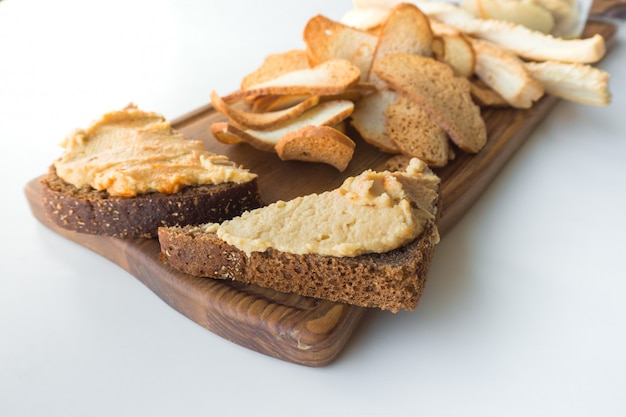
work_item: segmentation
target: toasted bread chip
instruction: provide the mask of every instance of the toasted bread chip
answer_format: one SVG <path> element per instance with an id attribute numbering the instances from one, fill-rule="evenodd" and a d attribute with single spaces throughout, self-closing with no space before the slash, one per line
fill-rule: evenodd
<path id="1" fill-rule="evenodd" d="M 243 111 L 232 106 L 223 101 L 215 91 L 211 92 L 211 102 L 214 108 L 240 127 L 246 129 L 270 130 L 298 116 L 307 110 L 319 103 L 319 96 L 311 96 L 295 105 L 286 109 L 269 112 L 258 113 Z"/>
<path id="2" fill-rule="evenodd" d="M 475 102 L 481 107 L 494 107 L 501 108 L 510 106 L 508 102 L 492 89 L 485 85 L 483 81 L 477 78 L 470 80 L 470 92 Z"/>
<path id="3" fill-rule="evenodd" d="M 365 8 L 355 8 L 351 9 L 344 14 L 339 23 L 341 23 L 354 28 L 365 31 L 371 31 L 380 27 L 387 18 L 390 12 L 388 8 L 372 7 Z"/>
<path id="4" fill-rule="evenodd" d="M 522 25 L 530 29 L 541 32 L 546 34 L 551 33 L 555 25 L 555 19 L 550 11 L 533 1 L 505 0 L 462 0 L 461 7 L 471 13 L 476 17 L 483 19 L 491 19 L 502 20 Z"/>
<path id="5" fill-rule="evenodd" d="M 393 142 L 387 133 L 385 112 L 388 107 L 397 100 L 397 95 L 394 91 L 388 90 L 380 90 L 378 92 L 365 96 L 356 103 L 355 108 L 351 116 L 351 124 L 365 141 L 384 152 L 393 153 L 400 153 L 398 146 Z"/>
<path id="6" fill-rule="evenodd" d="M 252 107 L 251 110 L 256 113 L 281 110 L 294 106 L 312 96 L 308 94 L 301 94 L 299 95 L 271 95 L 254 97 L 251 103 Z M 349 87 L 342 93 L 333 95 L 319 96 L 320 102 L 336 100 L 350 100 L 355 102 L 365 95 L 369 94 L 376 91 L 376 87 L 372 84 L 368 83 L 359 83 Z"/>
<path id="7" fill-rule="evenodd" d="M 270 152 L 275 151 L 274 147 L 283 136 L 290 132 L 308 125 L 321 126 L 332 126 L 338 124 L 349 116 L 352 112 L 354 108 L 353 102 L 346 100 L 335 100 L 321 103 L 311 108 L 295 118 L 294 118 L 272 130 L 263 131 L 251 129 L 243 129 L 231 123 L 225 122 L 219 122 L 211 124 L 211 131 L 217 140 L 229 144 L 242 142 L 246 142 L 257 149 Z"/>
<path id="8" fill-rule="evenodd" d="M 365 81 L 372 59 L 377 40 L 377 36 L 348 26 L 321 15 L 318 15 L 309 20 L 304 29 L 303 36 L 310 65 L 318 65 L 326 61 L 336 59 L 344 59 L 349 61 L 361 71 L 361 81 Z"/>
<path id="9" fill-rule="evenodd" d="M 502 48 L 526 59 L 539 61 L 550 60 L 568 62 L 591 63 L 599 61 L 606 54 L 606 45 L 603 37 L 598 34 L 586 39 L 563 39 L 529 29 L 521 25 L 500 20 L 475 18 L 468 12 L 453 4 L 446 2 L 436 2 L 415 0 L 414 3 L 429 17 L 444 23 L 458 30 L 474 37 L 490 41 Z"/>
<path id="10" fill-rule="evenodd" d="M 445 35 L 455 36 L 463 34 L 462 32 L 446 24 L 430 18 L 430 24 L 432 32 L 433 32 L 433 36 L 438 37 Z"/>
<path id="11" fill-rule="evenodd" d="M 269 112 L 281 110 L 294 106 L 306 100 L 312 96 L 309 94 L 300 94 L 296 95 L 267 95 L 254 97 L 251 101 L 251 111 L 256 113 Z"/>
<path id="12" fill-rule="evenodd" d="M 467 152 L 475 153 L 483 148 L 487 140 L 487 136 L 485 123 L 481 116 L 479 107 L 474 104 L 470 94 L 469 81 L 462 77 L 455 77 L 451 68 L 446 64 L 439 62 L 432 58 L 411 54 L 391 54 L 376 60 L 373 69 L 380 78 L 387 83 L 396 91 L 409 97 L 420 105 L 444 130 L 458 147 Z"/>
<path id="13" fill-rule="evenodd" d="M 608 105 L 611 101 L 611 94 L 608 87 L 609 75 L 606 71 L 583 64 L 554 62 L 553 60 L 539 63 L 535 62 L 528 62 L 524 64 L 532 77 L 542 83 L 546 92 L 552 95 L 578 103 L 597 106 L 603 106 Z"/>
<path id="14" fill-rule="evenodd" d="M 475 73 L 482 81 L 506 100 L 514 108 L 530 108 L 534 102 L 543 96 L 544 90 L 543 85 L 528 74 L 523 62 L 513 54 L 509 53 L 486 41 L 474 39 L 471 42 L 476 55 Z"/>
<path id="15" fill-rule="evenodd" d="M 390 105 L 385 112 L 386 120 L 386 130 L 388 135 L 404 155 L 419 158 L 432 167 L 442 167 L 447 164 L 449 155 L 449 141 L 446 132 L 415 102 L 400 93 L 396 102 Z"/>
<path id="16" fill-rule="evenodd" d="M 428 18 L 414 5 L 407 3 L 401 3 L 390 10 L 389 15 L 383 24 L 381 30 L 374 54 L 374 59 L 392 53 L 404 52 L 417 54 L 427 56 L 431 56 L 431 46 L 433 35 Z"/>
<path id="17" fill-rule="evenodd" d="M 433 39 L 433 56 L 438 60 L 446 63 L 451 66 L 455 75 L 468 78 L 474 74 L 476 58 L 472 46 L 467 37 L 458 33 L 456 34 L 442 34 Z"/>
<path id="18" fill-rule="evenodd" d="M 432 56 L 432 46 L 433 36 L 428 19 L 418 8 L 411 4 L 407 3 L 402 3 L 392 8 L 388 17 L 381 27 L 372 62 L 388 54 L 401 52 L 428 56 Z M 375 84 L 380 88 L 384 87 L 384 83 L 380 83 L 375 74 L 369 68 L 367 80 Z"/>
<path id="19" fill-rule="evenodd" d="M 344 120 L 332 126 L 335 129 L 345 134 L 346 134 L 346 120 Z"/>
<path id="20" fill-rule="evenodd" d="M 377 91 L 377 88 L 372 83 L 364 82 L 360 82 L 351 86 L 344 92 L 336 96 L 344 96 L 348 98 L 355 97 L 359 98 L 363 96 Z"/>
<path id="21" fill-rule="evenodd" d="M 302 50 L 294 49 L 281 53 L 271 54 L 267 56 L 261 66 L 251 73 L 244 77 L 241 83 L 241 89 L 245 90 L 253 86 L 276 78 L 285 73 L 308 68 L 309 66 L 306 51 Z"/>
<path id="22" fill-rule="evenodd" d="M 286 134 L 279 140 L 275 147 L 276 152 L 281 160 L 295 160 L 309 162 L 316 162 L 328 164 L 334 167 L 341 172 L 345 170 L 352 158 L 356 144 L 346 135 L 333 127 L 327 126 L 316 126 L 308 125 Z"/>
<path id="23" fill-rule="evenodd" d="M 226 144 L 236 144 L 249 141 L 248 138 L 244 138 L 245 132 L 242 133 L 242 130 L 238 128 L 227 122 L 216 122 L 211 124 L 210 129 L 213 136 L 219 141 Z"/>
<path id="24" fill-rule="evenodd" d="M 343 59 L 334 59 L 322 63 L 312 68 L 297 70 L 285 73 L 273 79 L 230 94 L 221 98 L 228 103 L 237 101 L 247 97 L 253 97 L 265 95 L 297 95 L 301 94 L 320 95 L 333 95 L 342 93 L 349 87 L 357 82 L 360 77 L 360 70 L 348 61 Z"/>

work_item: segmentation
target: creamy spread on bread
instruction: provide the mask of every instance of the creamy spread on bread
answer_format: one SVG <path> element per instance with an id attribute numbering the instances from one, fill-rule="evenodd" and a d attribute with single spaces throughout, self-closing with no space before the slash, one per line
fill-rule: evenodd
<path id="1" fill-rule="evenodd" d="M 174 130 L 164 117 L 156 113 L 142 111 L 132 105 L 120 111 L 107 113 L 86 129 L 78 129 L 67 136 L 61 145 L 66 149 L 64 155 L 55 162 L 56 174 L 67 182 L 79 188 L 88 185 L 97 190 L 106 190 L 110 195 L 130 197 L 149 192 L 175 193 L 187 186 L 205 184 L 217 184 L 229 182 L 240 183 L 251 181 L 257 176 L 238 166 L 225 156 L 213 154 L 205 149 L 201 141 L 189 140 L 180 132 Z"/>
<path id="2" fill-rule="evenodd" d="M 221 239 L 247 253 L 262 252 L 270 248 L 294 254 L 315 254 L 340 257 L 353 257 L 368 253 L 383 253 L 405 245 L 419 236 L 428 222 L 435 217 L 439 180 L 421 160 L 413 159 L 405 172 L 377 172 L 368 170 L 357 176 L 347 178 L 341 187 L 331 191 L 299 197 L 289 201 L 279 201 L 264 207 L 244 213 L 240 216 L 220 224 L 206 224 L 203 231 L 214 233 Z"/>

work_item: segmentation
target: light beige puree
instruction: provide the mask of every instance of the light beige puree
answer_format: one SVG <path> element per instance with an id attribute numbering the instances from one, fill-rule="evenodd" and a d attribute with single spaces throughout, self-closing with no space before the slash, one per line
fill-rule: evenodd
<path id="1" fill-rule="evenodd" d="M 141 111 L 132 105 L 120 111 L 107 113 L 85 130 L 79 129 L 69 134 L 62 144 L 66 152 L 55 164 L 57 175 L 67 182 L 79 188 L 87 184 L 97 190 L 106 190 L 112 195 L 131 197 L 139 194 L 156 191 L 164 193 L 176 193 L 186 186 L 202 184 L 216 184 L 228 182 L 240 183 L 249 181 L 257 176 L 244 169 L 238 167 L 225 156 L 216 155 L 206 150 L 201 141 L 188 140 L 183 134 L 174 130 L 164 117 L 156 113 Z"/>
<path id="2" fill-rule="evenodd" d="M 218 237 L 229 244 L 237 247 L 248 254 L 273 248 L 285 252 L 297 254 L 315 254 L 341 257 L 361 255 L 367 253 L 383 253 L 407 244 L 421 234 L 427 220 L 433 218 L 432 207 L 422 209 L 406 192 L 399 177 L 404 175 L 405 179 L 421 179 L 436 185 L 440 181 L 421 161 L 414 159 L 405 173 L 398 173 L 366 171 L 359 176 L 346 179 L 341 187 L 333 191 L 296 198 L 287 202 L 279 201 L 259 209 L 247 212 L 238 217 L 220 224 L 205 225 L 205 231 L 216 233 Z"/>

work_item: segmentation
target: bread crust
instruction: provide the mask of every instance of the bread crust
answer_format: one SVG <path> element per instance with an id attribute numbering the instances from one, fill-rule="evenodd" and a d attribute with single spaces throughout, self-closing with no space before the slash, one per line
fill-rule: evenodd
<path id="1" fill-rule="evenodd" d="M 337 257 L 312 254 L 299 255 L 279 251 L 271 248 L 264 252 L 253 252 L 249 257 L 241 250 L 224 242 L 213 233 L 205 233 L 201 227 L 192 226 L 159 228 L 159 238 L 162 260 L 169 263 L 173 268 L 192 275 L 220 279 L 230 279 L 254 284 L 279 291 L 366 307 L 375 307 L 396 312 L 401 309 L 414 310 L 423 292 L 427 274 L 438 238 L 436 226 L 434 221 L 427 225 L 423 233 L 416 239 L 403 247 L 384 253 L 375 253 L 353 257 Z"/>
<path id="2" fill-rule="evenodd" d="M 261 205 L 258 190 L 257 179 L 243 184 L 228 183 L 215 185 L 201 185 L 187 187 L 175 194 L 165 194 L 157 192 L 130 197 L 111 196 L 108 192 L 96 190 L 88 186 L 78 188 L 61 179 L 52 164 L 47 175 L 40 179 L 44 212 L 53 222 L 62 228 L 78 232 L 127 238 L 134 237 L 155 238 L 159 227 L 224 221 Z"/>

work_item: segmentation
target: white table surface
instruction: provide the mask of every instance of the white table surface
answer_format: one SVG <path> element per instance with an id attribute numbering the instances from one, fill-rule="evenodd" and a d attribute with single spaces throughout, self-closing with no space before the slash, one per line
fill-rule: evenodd
<path id="1" fill-rule="evenodd" d="M 350 1 L 134 1 L 4 0 L 0 2 L 0 123 L 3 233 L 0 244 L 0 416 L 227 416 L 231 415 L 370 416 L 626 416 L 626 242 L 626 71 L 626 28 L 623 23 L 613 50 L 599 66 L 611 72 L 612 105 L 596 108 L 562 102 L 536 130 L 478 202 L 438 247 L 424 296 L 415 312 L 368 312 L 337 360 L 325 368 L 308 368 L 267 357 L 221 339 L 170 308 L 130 274 L 101 257 L 47 230 L 31 216 L 23 191 L 24 184 L 44 172 L 61 151 L 58 143 L 71 128 L 83 127 L 103 113 L 132 102 L 172 119 L 207 103 L 212 88 L 223 94 L 235 90 L 242 76 L 257 66 L 266 54 L 301 47 L 301 33 L 306 20 L 319 12 L 337 20 L 351 7 Z"/>

